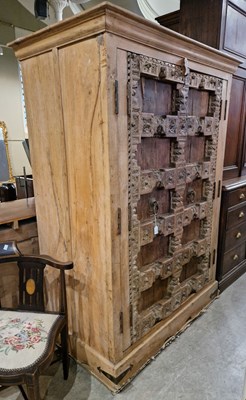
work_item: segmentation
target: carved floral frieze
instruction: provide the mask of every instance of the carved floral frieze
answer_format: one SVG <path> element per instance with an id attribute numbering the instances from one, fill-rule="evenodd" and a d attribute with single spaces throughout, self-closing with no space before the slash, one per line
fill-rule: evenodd
<path id="1" fill-rule="evenodd" d="M 215 117 L 209 116 L 201 117 L 186 115 L 168 115 L 162 116 L 151 113 L 146 113 L 136 112 L 132 114 L 132 132 L 133 136 L 141 140 L 141 137 L 150 137 L 177 138 L 189 136 L 211 136 L 216 133 L 216 124 Z"/>
<path id="2" fill-rule="evenodd" d="M 184 166 L 177 168 L 165 168 L 158 170 L 142 170 L 141 173 L 139 183 L 140 184 L 139 191 L 141 195 L 145 194 L 150 193 L 155 189 L 165 189 L 167 190 L 174 189 L 177 187 L 185 185 L 194 181 L 198 179 L 208 179 L 214 172 L 215 167 L 214 163 L 204 161 L 203 163 L 199 163 L 187 164 Z"/>

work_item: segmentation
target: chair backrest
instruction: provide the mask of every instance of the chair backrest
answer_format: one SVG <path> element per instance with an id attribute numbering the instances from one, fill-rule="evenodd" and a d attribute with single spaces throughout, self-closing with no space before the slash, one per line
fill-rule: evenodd
<path id="1" fill-rule="evenodd" d="M 37 311 L 45 311 L 44 302 L 44 268 L 47 266 L 39 260 L 35 261 L 32 257 L 30 260 L 22 257 L 16 261 L 19 269 L 19 302 L 18 309 Z"/>
<path id="2" fill-rule="evenodd" d="M 16 262 L 19 270 L 19 301 L 17 309 L 21 310 L 40 311 L 45 311 L 44 294 L 44 271 L 47 265 L 60 271 L 59 279 L 59 312 L 66 314 L 67 310 L 66 295 L 65 271 L 73 268 L 73 262 L 60 262 L 46 255 L 31 256 L 26 256 L 16 253 L 14 246 L 13 247 L 13 254 L 10 254 L 10 249 L 7 256 L 0 254 L 0 264 L 5 264 Z M 0 242 L 0 249 L 2 244 Z"/>

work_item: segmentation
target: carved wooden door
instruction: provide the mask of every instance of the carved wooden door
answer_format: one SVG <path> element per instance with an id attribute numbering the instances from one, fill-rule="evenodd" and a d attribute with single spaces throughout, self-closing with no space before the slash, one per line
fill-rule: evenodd
<path id="1" fill-rule="evenodd" d="M 128 53 L 128 97 L 129 169 L 129 244 L 130 302 L 132 309 L 132 320 L 131 341 L 134 342 L 147 333 L 154 325 L 168 317 L 188 299 L 206 285 L 209 280 L 211 231 L 212 223 L 213 197 L 219 128 L 220 106 L 222 91 L 222 81 L 218 78 L 189 70 L 185 59 L 182 65 L 176 65 L 133 53 Z"/>

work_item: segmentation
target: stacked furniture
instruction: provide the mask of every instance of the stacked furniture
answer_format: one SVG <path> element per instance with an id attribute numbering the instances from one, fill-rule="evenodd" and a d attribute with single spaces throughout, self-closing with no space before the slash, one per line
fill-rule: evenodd
<path id="1" fill-rule="evenodd" d="M 246 252 L 241 252 L 239 257 L 235 259 L 231 259 L 230 253 L 226 243 L 228 240 L 228 234 L 225 228 L 226 220 L 227 216 L 230 211 L 225 205 L 230 195 L 233 200 L 229 201 L 228 206 L 232 203 L 240 208 L 242 200 L 234 196 L 234 191 L 235 187 L 239 187 L 244 191 L 246 187 L 246 156 L 245 148 L 246 144 L 246 48 L 244 34 L 246 27 L 246 3 L 242 0 L 220 0 L 216 1 L 210 0 L 206 1 L 202 0 L 181 0 L 180 5 L 180 10 L 157 18 L 160 24 L 190 37 L 204 43 L 219 49 L 228 54 L 235 55 L 241 59 L 241 64 L 233 75 L 232 83 L 231 98 L 229 109 L 226 145 L 224 162 L 221 219 L 221 224 L 218 254 L 218 259 L 217 278 L 219 281 L 220 291 L 224 289 L 237 278 L 246 271 Z M 240 237 L 240 241 L 245 242 L 245 238 Z"/>
<path id="2" fill-rule="evenodd" d="M 11 44 L 21 64 L 26 100 L 40 246 L 40 252 L 74 262 L 74 270 L 70 273 L 68 285 L 69 328 L 71 352 L 81 362 L 88 364 L 90 370 L 112 390 L 117 390 L 132 378 L 155 353 L 189 321 L 195 317 L 217 294 L 217 283 L 215 275 L 222 172 L 227 120 L 227 104 L 230 94 L 232 74 L 238 66 L 237 59 L 177 34 L 108 3 L 103 4 Z"/>
<path id="3" fill-rule="evenodd" d="M 33 197 L 28 199 L 24 199 L 0 203 L 0 242 L 15 241 L 22 254 L 39 254 L 39 250 L 37 226 L 36 218 L 35 201 Z M 6 307 L 11 306 L 16 302 L 18 287 L 18 276 L 16 272 L 16 268 L 14 266 L 6 265 L 2 265 L 1 268 L 0 284 L 1 296 L 1 304 Z M 16 292 L 13 297 L 14 290 L 11 291 L 12 287 L 16 289 Z"/>

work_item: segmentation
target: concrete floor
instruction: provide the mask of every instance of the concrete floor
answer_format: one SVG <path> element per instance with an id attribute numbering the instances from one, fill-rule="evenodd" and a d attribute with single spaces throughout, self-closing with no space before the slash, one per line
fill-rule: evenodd
<path id="1" fill-rule="evenodd" d="M 164 350 L 149 364 L 135 378 L 121 393 L 114 395 L 84 369 L 72 360 L 69 381 L 62 381 L 62 367 L 54 364 L 49 371 L 49 375 L 41 376 L 42 398 L 50 400 L 156 400 L 244 400 L 242 396 L 246 363 L 246 273 L 220 295 L 198 319 L 193 322 L 190 327 Z M 23 400 L 21 395 L 16 388 L 7 388 L 0 392 L 0 399 L 13 400 Z"/>

